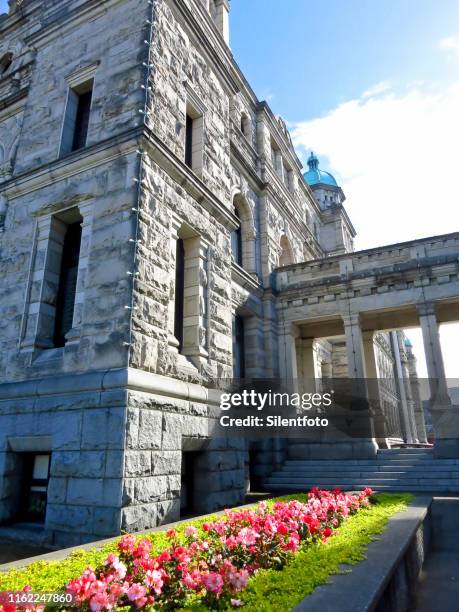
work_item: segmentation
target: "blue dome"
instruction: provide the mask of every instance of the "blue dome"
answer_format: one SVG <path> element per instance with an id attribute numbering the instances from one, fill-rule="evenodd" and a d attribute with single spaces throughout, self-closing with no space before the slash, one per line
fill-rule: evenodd
<path id="1" fill-rule="evenodd" d="M 311 154 L 307 162 L 310 170 L 303 175 L 305 181 L 311 186 L 321 184 L 330 185 L 328 186 L 339 187 L 334 177 L 330 173 L 323 171 L 319 169 L 319 161 L 312 151 Z"/>
<path id="2" fill-rule="evenodd" d="M 413 348 L 412 342 L 411 342 L 409 338 L 405 338 L 404 345 L 405 343 L 405 347 L 409 348 Z"/>

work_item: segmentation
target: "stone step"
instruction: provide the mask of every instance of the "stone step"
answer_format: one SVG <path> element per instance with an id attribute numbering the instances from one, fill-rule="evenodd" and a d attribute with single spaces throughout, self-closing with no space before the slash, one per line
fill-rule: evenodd
<path id="1" fill-rule="evenodd" d="M 334 460 L 319 460 L 295 459 L 297 460 L 287 459 L 284 464 L 292 464 L 308 466 L 312 466 L 316 465 L 320 466 L 327 465 L 343 465 L 356 466 L 367 465 L 371 466 L 380 465 L 405 465 L 418 466 L 423 468 L 434 465 L 444 466 L 449 465 L 459 465 L 459 459 L 437 459 L 425 460 L 421 462 L 413 461 L 408 459 L 404 460 L 363 460 L 346 460 L 342 461 Z"/>
<path id="2" fill-rule="evenodd" d="M 359 478 L 375 478 L 389 476 L 396 478 L 411 478 L 442 479 L 447 479 L 454 478 L 459 480 L 459 472 L 424 472 L 420 471 L 408 472 L 402 472 L 386 470 L 384 471 L 352 471 L 340 472 L 336 471 L 310 472 L 306 473 L 301 471 L 277 471 L 271 474 L 271 478 L 316 478 L 321 479 L 322 477 L 327 478 L 335 477 L 346 478 L 352 477 Z"/>
<path id="3" fill-rule="evenodd" d="M 358 491 L 364 488 L 360 485 L 337 482 L 333 484 L 303 483 L 300 485 L 295 485 L 289 486 L 285 484 L 273 484 L 265 487 L 271 491 L 283 492 L 308 491 L 315 486 L 325 489 L 330 489 L 339 488 L 345 491 Z M 429 487 L 418 485 L 412 485 L 408 488 L 403 485 L 375 485 L 371 487 L 374 491 L 413 492 L 430 492 L 459 493 L 459 486 L 444 485 L 444 486 L 433 485 Z"/>
<path id="4" fill-rule="evenodd" d="M 272 477 L 267 480 L 266 485 L 268 487 L 273 484 L 280 484 L 293 489 L 299 485 L 307 483 L 310 486 L 318 486 L 319 488 L 326 484 L 340 487 L 342 482 L 347 485 L 351 485 L 358 488 L 382 485 L 393 485 L 409 487 L 414 486 L 425 486 L 427 490 L 432 487 L 441 486 L 456 487 L 459 491 L 459 479 L 455 479 L 447 478 L 443 479 L 437 478 L 433 479 L 419 478 L 368 478 L 360 477 L 342 479 L 338 477 L 322 478 L 318 479 L 292 478 L 288 478 Z"/>
<path id="5" fill-rule="evenodd" d="M 411 473 L 415 472 L 426 473 L 441 473 L 445 472 L 452 473 L 459 473 L 459 465 L 439 466 L 436 465 L 423 467 L 417 466 L 384 465 L 362 466 L 351 466 L 341 465 L 331 466 L 327 465 L 323 466 L 305 466 L 285 465 L 281 471 L 300 473 L 316 473 L 337 472 L 341 473 L 364 472 L 372 472 L 391 471 L 403 473 Z"/>

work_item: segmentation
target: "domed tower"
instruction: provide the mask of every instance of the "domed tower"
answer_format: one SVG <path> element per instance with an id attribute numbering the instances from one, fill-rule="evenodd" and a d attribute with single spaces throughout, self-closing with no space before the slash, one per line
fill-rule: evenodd
<path id="1" fill-rule="evenodd" d="M 307 161 L 309 169 L 303 176 L 305 181 L 310 187 L 317 202 L 322 211 L 323 225 L 321 231 L 321 237 L 322 247 L 326 250 L 328 255 L 337 255 L 354 251 L 353 240 L 356 233 L 343 205 L 345 198 L 343 191 L 332 174 L 319 168 L 319 159 L 312 151 Z"/>
<path id="2" fill-rule="evenodd" d="M 319 160 L 312 151 L 307 161 L 309 169 L 304 175 L 305 180 L 311 188 L 317 201 L 323 210 L 335 204 L 342 204 L 345 200 L 344 194 L 331 173 L 324 171 L 319 168 Z"/>

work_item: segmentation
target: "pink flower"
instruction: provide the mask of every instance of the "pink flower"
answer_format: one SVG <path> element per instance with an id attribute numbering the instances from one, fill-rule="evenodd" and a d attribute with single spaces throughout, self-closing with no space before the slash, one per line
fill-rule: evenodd
<path id="1" fill-rule="evenodd" d="M 127 535 L 123 536 L 118 544 L 118 548 L 123 552 L 127 554 L 131 554 L 134 550 L 136 545 L 136 539 L 134 536 L 130 535 Z"/>
<path id="2" fill-rule="evenodd" d="M 91 599 L 89 605 L 92 612 L 98 612 L 102 610 L 110 610 L 114 606 L 110 602 L 108 594 L 104 591 L 98 591 Z"/>
<path id="3" fill-rule="evenodd" d="M 232 589 L 236 591 L 240 591 L 246 587 L 250 576 L 248 570 L 243 569 L 238 572 L 233 572 L 228 574 L 228 581 Z"/>
<path id="4" fill-rule="evenodd" d="M 209 572 L 211 573 L 201 575 L 201 581 L 207 590 L 211 592 L 216 594 L 220 594 L 223 588 L 224 583 L 223 579 L 221 575 L 215 572 Z"/>
<path id="5" fill-rule="evenodd" d="M 243 602 L 241 600 L 232 598 L 230 601 L 232 607 L 241 607 L 243 606 Z"/>
<path id="6" fill-rule="evenodd" d="M 140 599 L 144 598 L 146 593 L 146 588 L 141 584 L 137 583 L 133 583 L 130 587 L 127 592 L 127 595 L 130 601 L 137 603 Z"/>
<path id="7" fill-rule="evenodd" d="M 157 570 L 148 570 L 145 575 L 144 582 L 149 588 L 153 588 L 156 594 L 160 594 L 164 583 L 163 581 L 163 577 L 161 572 Z"/>
<path id="8" fill-rule="evenodd" d="M 170 539 L 175 539 L 177 535 L 177 533 L 175 529 L 170 529 L 166 532 L 166 536 Z"/>
<path id="9" fill-rule="evenodd" d="M 185 528 L 185 536 L 187 537 L 191 537 L 195 538 L 197 535 L 198 531 L 194 526 L 190 525 Z"/>
<path id="10" fill-rule="evenodd" d="M 248 528 L 242 528 L 238 535 L 237 539 L 239 543 L 245 546 L 250 546 L 255 545 L 256 541 L 259 537 L 258 533 L 252 529 Z"/>

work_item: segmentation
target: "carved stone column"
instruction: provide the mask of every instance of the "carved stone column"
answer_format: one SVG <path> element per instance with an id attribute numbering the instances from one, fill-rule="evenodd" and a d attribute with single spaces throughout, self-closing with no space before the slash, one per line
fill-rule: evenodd
<path id="1" fill-rule="evenodd" d="M 452 406 L 448 390 L 441 347 L 439 333 L 439 326 L 434 305 L 427 303 L 418 306 L 417 310 L 422 331 L 429 383 L 430 393 L 430 409 L 435 435 L 434 447 L 435 455 L 440 458 L 459 458 L 459 410 Z"/>

